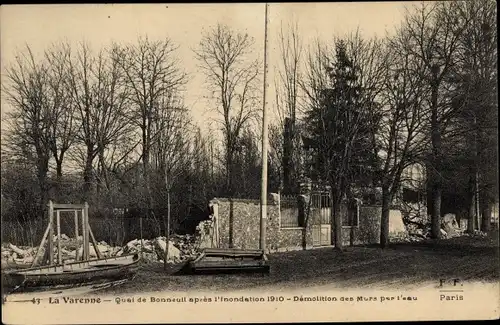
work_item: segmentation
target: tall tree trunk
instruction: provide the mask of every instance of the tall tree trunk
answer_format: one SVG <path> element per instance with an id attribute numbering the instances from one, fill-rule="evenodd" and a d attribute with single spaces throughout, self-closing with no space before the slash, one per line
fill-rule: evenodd
<path id="1" fill-rule="evenodd" d="M 341 203 L 341 191 L 335 188 L 335 186 L 331 185 L 331 198 L 332 202 L 331 207 L 331 241 L 335 248 L 341 251 L 343 247 L 342 242 L 342 226 Z"/>
<path id="2" fill-rule="evenodd" d="M 149 134 L 144 127 L 142 131 L 143 143 L 142 154 L 143 170 L 143 174 L 144 182 L 146 189 L 146 200 L 147 208 L 146 212 L 147 216 L 151 216 L 151 210 L 153 206 L 151 189 L 150 184 L 150 139 L 148 138 Z"/>
<path id="3" fill-rule="evenodd" d="M 440 227 L 441 219 L 441 209 L 442 193 L 441 184 L 434 184 L 433 193 L 433 206 L 431 218 L 431 238 L 435 239 L 439 239 L 441 235 L 441 225 Z"/>
<path id="4" fill-rule="evenodd" d="M 56 160 L 56 181 L 54 185 L 55 195 L 56 199 L 59 200 L 61 195 L 62 184 L 62 159 L 60 160 Z"/>
<path id="5" fill-rule="evenodd" d="M 232 150 L 229 145 L 227 149 L 226 162 L 227 176 L 226 183 L 227 191 L 226 195 L 230 197 L 234 196 L 234 190 L 233 186 L 234 182 L 233 177 L 234 179 L 234 162 L 233 164 L 234 157 L 233 150 Z"/>
<path id="6" fill-rule="evenodd" d="M 382 248 L 386 248 L 389 244 L 389 238 L 390 210 L 391 194 L 388 188 L 382 186 L 382 210 L 381 219 L 380 240 L 380 244 Z"/>
<path id="7" fill-rule="evenodd" d="M 49 188 L 47 180 L 48 166 L 48 159 L 45 161 L 39 161 L 38 169 L 37 173 L 38 183 L 39 183 L 40 195 L 39 212 L 41 216 L 44 216 L 48 202 L 49 196 Z"/>
<path id="8" fill-rule="evenodd" d="M 106 190 L 109 190 L 110 186 L 109 182 L 109 178 L 107 168 L 105 163 L 104 150 L 104 149 L 101 145 L 101 147 L 99 150 L 99 159 L 101 168 L 101 174 L 104 181 L 104 183 Z"/>
<path id="9" fill-rule="evenodd" d="M 475 173 L 472 167 L 469 174 L 469 178 L 468 193 L 469 191 L 468 200 L 469 198 L 468 207 L 468 218 L 467 233 L 472 234 L 474 233 L 475 227 L 476 210 L 475 181 Z"/>
<path id="10" fill-rule="evenodd" d="M 492 204 L 488 201 L 490 200 L 484 200 L 483 198 L 482 203 L 482 208 L 481 206 L 482 214 L 481 227 L 481 231 L 486 232 L 486 233 L 490 231 L 491 225 Z"/>
<path id="11" fill-rule="evenodd" d="M 56 161 L 56 178 L 58 182 L 62 180 L 62 159 L 58 161 Z"/>
<path id="12" fill-rule="evenodd" d="M 307 248 L 307 237 L 308 229 L 313 226 L 309 224 L 310 208 L 311 200 L 311 196 L 309 195 L 306 199 L 306 195 L 302 195 L 298 197 L 299 209 L 299 217 L 302 223 L 298 226 L 302 226 L 302 247 L 305 251 Z"/>
<path id="13" fill-rule="evenodd" d="M 441 208 L 442 185 L 441 180 L 441 158 L 442 154 L 440 125 L 438 117 L 438 89 L 439 85 L 436 76 L 438 68 L 434 67 L 434 80 L 432 85 L 431 104 L 431 131 L 432 153 L 432 162 L 433 166 L 432 179 L 432 198 L 431 221 L 431 238 L 436 239 L 440 238 L 441 233 L 440 230 Z"/>
<path id="14" fill-rule="evenodd" d="M 171 208 L 170 203 L 170 191 L 168 181 L 166 176 L 165 179 L 165 183 L 167 191 L 167 217 L 165 230 L 166 238 L 165 243 L 166 241 L 166 245 L 164 257 L 164 270 L 168 270 L 168 260 L 169 252 L 170 232 L 170 225 L 171 221 L 170 208 Z"/>
<path id="15" fill-rule="evenodd" d="M 91 197 L 92 191 L 93 176 L 92 169 L 93 162 L 94 156 L 93 148 L 89 147 L 87 149 L 87 153 L 85 162 L 84 173 L 84 192 L 85 200 L 89 201 Z"/>
<path id="16" fill-rule="evenodd" d="M 293 153 L 292 128 L 292 124 L 291 119 L 287 118 L 285 120 L 283 140 L 283 156 L 282 160 L 283 166 L 283 186 L 285 194 L 290 194 L 292 190 L 292 159 Z"/>

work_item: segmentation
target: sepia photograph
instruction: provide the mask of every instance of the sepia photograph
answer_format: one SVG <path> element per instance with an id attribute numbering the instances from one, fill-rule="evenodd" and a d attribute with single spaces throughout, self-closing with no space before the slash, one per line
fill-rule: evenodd
<path id="1" fill-rule="evenodd" d="M 500 317 L 499 250 L 497 4 L 493 0 L 386 2 L 79 4 L 3 5 L 0 9 L 1 61 L 1 258 L 2 320 L 6 324 L 332 322 L 496 319 Z"/>

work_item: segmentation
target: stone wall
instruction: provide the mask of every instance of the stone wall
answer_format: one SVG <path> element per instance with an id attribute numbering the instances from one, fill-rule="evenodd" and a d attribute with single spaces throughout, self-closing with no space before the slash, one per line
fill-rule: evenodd
<path id="1" fill-rule="evenodd" d="M 219 198 L 211 201 L 212 205 L 217 206 L 216 224 L 218 235 L 218 243 L 220 248 L 259 249 L 260 233 L 260 203 L 258 200 L 236 199 Z M 280 218 L 279 202 L 271 197 L 268 201 L 267 212 L 266 245 L 269 252 L 296 250 L 312 247 L 312 232 L 310 227 L 306 227 L 280 228 L 279 216 Z"/>
<path id="2" fill-rule="evenodd" d="M 216 233 L 218 238 L 218 248 L 259 249 L 260 231 L 260 204 L 259 200 L 231 199 L 212 199 L 211 204 L 214 208 Z M 310 249 L 313 243 L 311 222 L 306 218 L 305 227 L 280 227 L 280 209 L 278 200 L 270 198 L 268 202 L 267 213 L 266 241 L 268 252 L 273 252 Z M 381 206 L 360 206 L 359 213 L 359 225 L 355 227 L 344 226 L 342 230 L 343 245 L 379 244 L 380 230 Z M 401 229 L 402 222 L 401 213 L 397 210 L 390 210 L 390 237 L 400 236 L 400 232 L 405 232 L 404 225 Z"/>
<path id="3" fill-rule="evenodd" d="M 376 244 L 380 243 L 380 237 L 381 215 L 382 210 L 381 206 L 374 205 L 376 206 L 360 206 L 359 219 L 359 227 L 348 227 L 344 226 L 342 230 L 342 240 L 344 245 Z M 399 238 L 407 235 L 406 229 L 403 223 L 402 216 L 400 211 L 391 209 L 389 217 L 389 238 Z"/>
<path id="4" fill-rule="evenodd" d="M 260 231 L 260 202 L 257 200 L 235 199 L 228 199 L 222 198 L 212 200 L 211 204 L 218 206 L 218 213 L 216 217 L 216 227 L 218 227 L 219 239 L 219 248 L 259 249 Z M 270 250 L 277 246 L 278 243 L 276 234 L 279 227 L 278 212 L 278 205 L 274 202 L 269 202 L 267 209 L 267 231 L 266 235 L 267 245 Z"/>
<path id="5" fill-rule="evenodd" d="M 380 230 L 381 207 L 377 206 L 360 206 L 359 213 L 359 225 L 356 227 L 352 227 L 344 226 L 342 230 L 342 240 L 344 245 L 374 244 L 379 242 Z"/>

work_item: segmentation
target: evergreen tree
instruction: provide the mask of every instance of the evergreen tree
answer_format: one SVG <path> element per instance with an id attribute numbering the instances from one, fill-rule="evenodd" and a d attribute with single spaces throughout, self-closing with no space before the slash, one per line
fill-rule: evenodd
<path id="1" fill-rule="evenodd" d="M 370 179 L 376 162 L 373 147 L 373 136 L 376 124 L 372 110 L 373 106 L 365 99 L 359 76 L 358 68 L 349 58 L 345 41 L 340 40 L 335 43 L 336 55 L 334 61 L 324 67 L 328 74 L 328 83 L 324 88 L 319 90 L 320 96 L 317 105 L 313 105 L 307 113 L 306 122 L 309 135 L 308 142 L 312 153 L 311 160 L 312 164 L 311 173 L 312 180 L 329 184 L 331 192 L 333 205 L 332 214 L 332 229 L 335 247 L 342 248 L 340 231 L 341 227 L 340 205 L 349 195 L 350 190 L 353 185 L 363 183 Z"/>

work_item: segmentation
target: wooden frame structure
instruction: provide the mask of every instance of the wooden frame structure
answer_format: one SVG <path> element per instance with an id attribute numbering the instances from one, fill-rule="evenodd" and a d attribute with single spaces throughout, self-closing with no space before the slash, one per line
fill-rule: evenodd
<path id="1" fill-rule="evenodd" d="M 41 256 L 44 263 L 48 254 L 49 265 L 63 265 L 62 257 L 61 238 L 61 212 L 73 212 L 75 228 L 75 237 L 77 243 L 75 261 L 86 261 L 90 259 L 90 242 L 92 242 L 98 259 L 102 259 L 102 255 L 98 248 L 97 243 L 88 221 L 88 203 L 80 204 L 56 204 L 49 200 L 48 207 L 48 216 L 49 222 L 31 266 L 34 267 L 39 265 L 39 260 Z M 82 245 L 83 249 L 81 258 L 79 252 L 80 245 L 78 241 L 79 234 L 79 224 L 81 224 Z M 57 238 L 56 242 L 57 248 L 57 261 L 54 257 L 54 225 L 56 228 Z M 42 258 L 42 252 L 48 240 L 48 249 L 44 252 Z"/>

